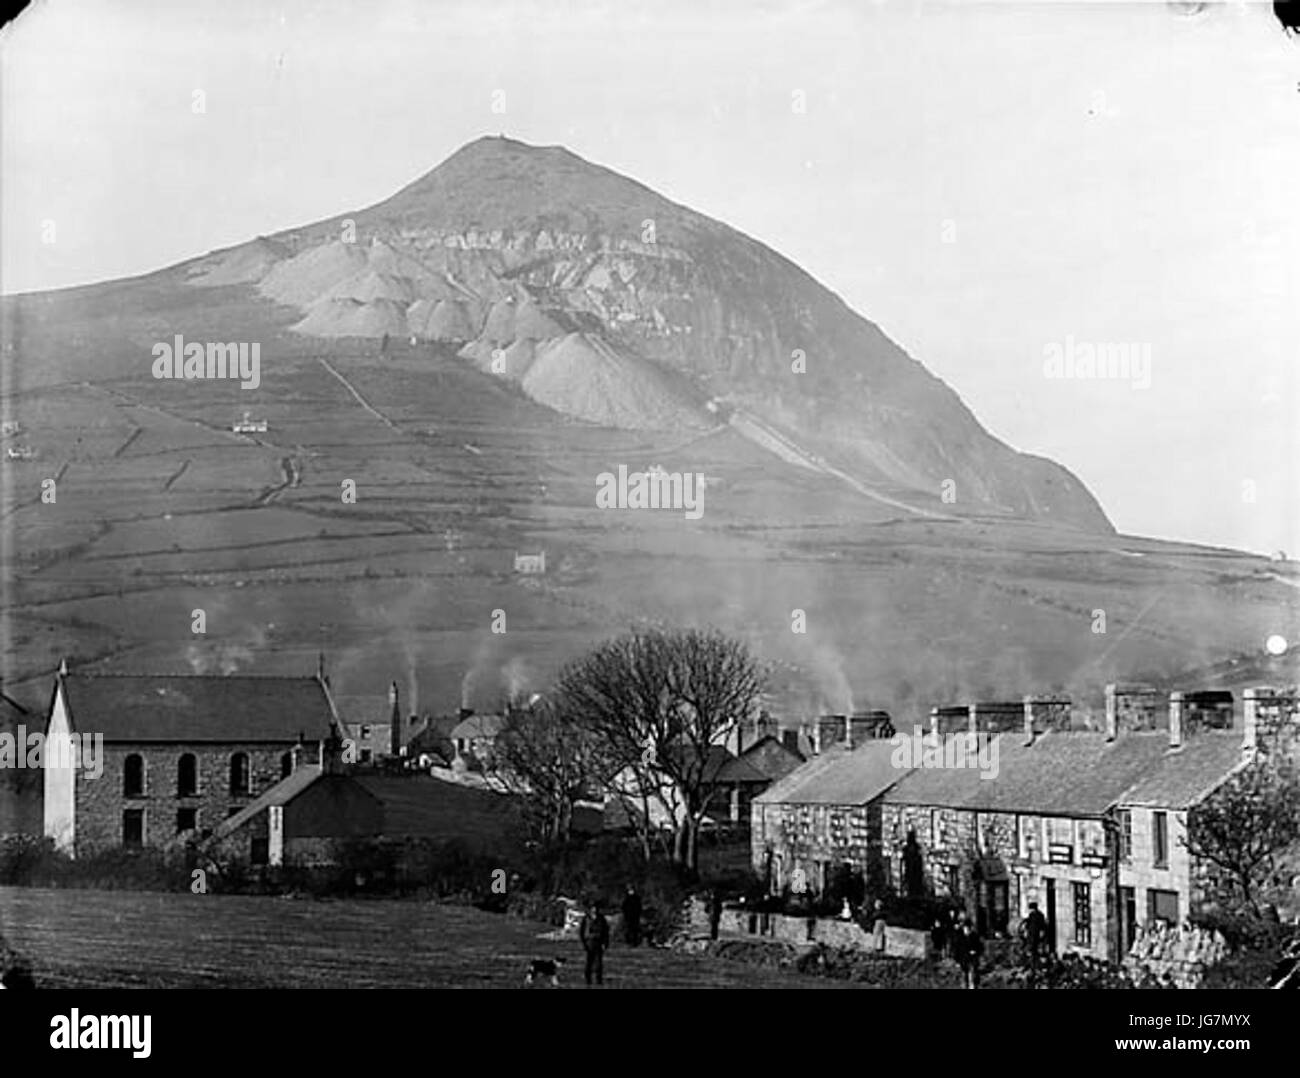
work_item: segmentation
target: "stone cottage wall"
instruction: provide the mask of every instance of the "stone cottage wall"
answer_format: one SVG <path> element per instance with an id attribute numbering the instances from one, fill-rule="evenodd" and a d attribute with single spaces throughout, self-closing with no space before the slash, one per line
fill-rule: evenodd
<path id="1" fill-rule="evenodd" d="M 144 810 L 144 845 L 163 846 L 175 838 L 178 809 L 196 808 L 198 830 L 212 830 L 235 809 L 241 808 L 281 780 L 281 755 L 292 750 L 293 741 L 277 745 L 165 746 L 123 743 L 104 746 L 102 775 L 93 779 L 82 769 L 76 775 L 76 849 L 78 853 L 122 845 L 124 811 L 129 808 Z M 232 797 L 229 792 L 230 758 L 237 750 L 249 754 L 251 788 L 248 796 Z M 180 756 L 189 751 L 197 757 L 198 780 L 196 797 L 177 797 L 177 777 Z M 133 753 L 144 756 L 145 766 L 143 797 L 124 798 L 125 759 Z"/>
<path id="2" fill-rule="evenodd" d="M 1134 979 L 1140 979 L 1147 971 L 1159 981 L 1168 973 L 1177 988 L 1197 988 L 1208 969 L 1223 959 L 1228 953 L 1227 943 L 1219 932 L 1184 924 L 1176 928 L 1157 923 L 1139 928 L 1133 945 L 1124 961 L 1124 967 Z"/>

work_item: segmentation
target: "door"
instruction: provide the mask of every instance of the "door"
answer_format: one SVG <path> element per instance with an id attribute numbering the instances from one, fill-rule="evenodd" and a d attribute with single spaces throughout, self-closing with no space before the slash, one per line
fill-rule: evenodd
<path id="1" fill-rule="evenodd" d="M 1009 905 L 1009 883 L 1005 881 L 990 881 L 986 884 L 987 904 L 986 926 L 989 933 L 996 935 L 1005 935 L 1009 929 L 1010 912 Z"/>
<path id="2" fill-rule="evenodd" d="M 1054 878 L 1045 878 L 1045 900 L 1046 908 L 1045 915 L 1047 923 L 1047 939 L 1050 950 L 1055 953 L 1057 949 L 1056 893 Z"/>
<path id="3" fill-rule="evenodd" d="M 1137 923 L 1136 918 L 1136 904 L 1135 889 L 1131 887 L 1121 887 L 1122 933 L 1122 938 L 1124 942 L 1124 949 L 1126 953 L 1131 949 L 1135 939 Z"/>

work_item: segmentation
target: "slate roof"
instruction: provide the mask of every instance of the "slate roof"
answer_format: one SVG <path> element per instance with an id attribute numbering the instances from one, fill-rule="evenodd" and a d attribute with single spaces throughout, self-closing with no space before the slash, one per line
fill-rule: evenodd
<path id="1" fill-rule="evenodd" d="M 865 805 L 883 794 L 908 774 L 906 770 L 895 767 L 892 760 L 894 746 L 889 740 L 873 739 L 852 750 L 836 748 L 813 758 L 775 783 L 767 790 L 754 799 L 756 803 L 781 803 Z"/>
<path id="2" fill-rule="evenodd" d="M 326 688 L 316 677 L 160 676 L 69 674 L 60 678 L 74 731 L 101 733 L 105 742 L 296 742 L 300 734 L 308 742 L 329 737 L 334 711 Z"/>
<path id="3" fill-rule="evenodd" d="M 888 803 L 995 812 L 1083 817 L 1100 816 L 1134 784 L 1158 767 L 1169 748 L 1167 731 L 1127 733 L 1110 742 L 1101 733 L 1080 732 L 1047 732 L 1026 747 L 1020 734 L 1006 734 L 998 738 L 998 766 L 995 778 L 983 778 L 980 768 L 913 769 L 883 799 Z"/>
<path id="4" fill-rule="evenodd" d="M 729 754 L 728 758 L 717 761 L 711 758 L 705 772 L 706 781 L 715 783 L 766 784 L 771 781 L 771 777 L 762 772 L 746 759 Z"/>
<path id="5" fill-rule="evenodd" d="M 1126 804 L 1184 809 L 1193 806 L 1225 780 L 1242 762 L 1242 732 L 1218 732 L 1204 731 L 1189 737 L 1180 749 L 1167 752 L 1150 773 L 1138 780 L 1119 799 L 1121 804 Z"/>
<path id="6" fill-rule="evenodd" d="M 314 784 L 323 775 L 319 765 L 300 765 L 287 777 L 274 785 L 234 815 L 220 822 L 214 830 L 214 837 L 220 838 L 238 829 L 271 806 L 286 804 Z"/>
<path id="7" fill-rule="evenodd" d="M 505 794 L 464 786 L 423 775 L 388 776 L 362 773 L 354 776 L 356 782 L 379 800 L 383 807 L 383 836 L 390 837 L 462 838 L 470 842 L 487 839 L 494 840 L 508 830 L 515 820 L 516 799 Z"/>
<path id="8" fill-rule="evenodd" d="M 508 723 L 506 717 L 499 715 L 482 715 L 476 714 L 468 717 L 457 724 L 451 731 L 449 736 L 454 741 L 458 740 L 493 739 L 498 736 Z"/>

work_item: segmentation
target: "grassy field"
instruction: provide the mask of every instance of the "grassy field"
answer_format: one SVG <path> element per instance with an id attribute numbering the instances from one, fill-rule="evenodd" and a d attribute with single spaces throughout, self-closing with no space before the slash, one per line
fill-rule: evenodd
<path id="1" fill-rule="evenodd" d="M 378 988 L 521 987 L 524 968 L 532 958 L 560 955 L 567 960 L 562 982 L 582 988 L 582 953 L 577 943 L 538 939 L 546 926 L 462 907 L 393 901 L 322 901 L 233 896 L 0 888 L 0 933 L 32 962 L 37 983 L 43 987 L 284 988 L 374 987 Z M 616 944 L 605 958 L 606 988 L 715 988 L 850 987 L 847 983 L 767 970 L 739 963 Z"/>

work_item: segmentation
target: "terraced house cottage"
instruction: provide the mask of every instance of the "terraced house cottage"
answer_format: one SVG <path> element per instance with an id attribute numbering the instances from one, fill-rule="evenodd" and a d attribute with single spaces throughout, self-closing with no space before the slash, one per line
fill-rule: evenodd
<path id="1" fill-rule="evenodd" d="M 64 664 L 57 678 L 45 731 L 49 744 L 69 735 L 103 736 L 103 769 L 98 778 L 72 765 L 66 754 L 44 754 L 44 833 L 73 856 L 111 846 L 161 846 L 185 831 L 210 831 L 294 771 L 296 756 L 316 757 L 318 746 L 336 731 L 337 718 L 323 672 L 311 677 L 142 676 L 68 673 Z"/>

